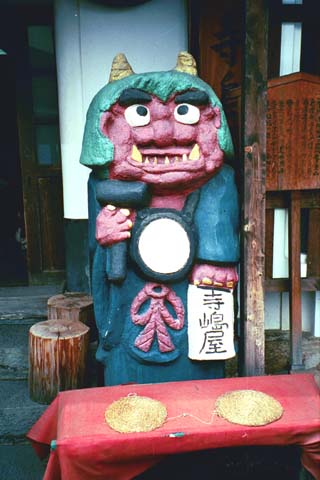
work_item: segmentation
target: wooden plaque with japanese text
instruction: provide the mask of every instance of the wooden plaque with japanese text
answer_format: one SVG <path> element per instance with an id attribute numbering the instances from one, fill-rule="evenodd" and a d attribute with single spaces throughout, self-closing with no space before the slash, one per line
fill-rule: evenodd
<path id="1" fill-rule="evenodd" d="M 316 189 L 320 187 L 320 77 L 302 73 L 297 73 L 280 77 L 269 81 L 268 86 L 267 138 L 267 158 L 266 187 L 268 191 Z"/>

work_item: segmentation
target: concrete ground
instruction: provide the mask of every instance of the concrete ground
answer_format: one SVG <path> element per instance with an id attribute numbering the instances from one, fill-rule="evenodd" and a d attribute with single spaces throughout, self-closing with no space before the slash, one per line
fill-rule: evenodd
<path id="1" fill-rule="evenodd" d="M 45 462 L 41 462 L 35 454 L 31 445 L 27 444 L 22 444 L 18 445 L 4 445 L 0 446 L 0 480 L 40 480 L 43 478 L 45 470 Z"/>
<path id="2" fill-rule="evenodd" d="M 29 395 L 27 381 L 17 380 L 10 381 L 5 380 L 0 382 L 0 445 L 12 445 L 21 443 L 26 441 L 25 436 L 26 433 L 42 414 L 46 408 L 46 405 L 41 405 L 30 400 Z"/>

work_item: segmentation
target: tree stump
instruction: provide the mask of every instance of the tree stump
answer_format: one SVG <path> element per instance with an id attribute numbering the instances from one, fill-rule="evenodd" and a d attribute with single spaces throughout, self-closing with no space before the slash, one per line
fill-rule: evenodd
<path id="1" fill-rule="evenodd" d="M 69 292 L 62 294 L 56 295 L 49 298 L 47 303 L 48 309 L 48 319 L 73 320 L 77 320 L 82 322 L 91 326 L 94 317 L 93 308 L 93 302 L 92 297 L 84 293 Z"/>
<path id="2" fill-rule="evenodd" d="M 55 397 L 59 391 L 79 388 L 83 386 L 86 366 L 86 359 L 88 347 L 89 335 L 89 328 L 81 322 L 77 320 L 61 320 L 56 319 L 40 322 L 35 324 L 30 328 L 29 335 L 29 388 L 30 398 L 38 403 L 49 404 Z"/>

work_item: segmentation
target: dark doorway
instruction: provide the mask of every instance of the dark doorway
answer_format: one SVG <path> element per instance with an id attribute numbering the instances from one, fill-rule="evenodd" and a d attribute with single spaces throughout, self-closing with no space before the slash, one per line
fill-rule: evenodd
<path id="1" fill-rule="evenodd" d="M 0 82 L 2 106 L 0 144 L 1 212 L 2 226 L 0 234 L 0 281 L 4 286 L 24 284 L 40 285 L 61 283 L 64 279 L 64 230 L 58 108 L 53 30 L 53 5 L 45 5 L 32 8 L 18 3 L 0 6 L 0 47 L 5 54 L 1 55 L 0 70 L 1 78 Z"/>
<path id="2" fill-rule="evenodd" d="M 18 139 L 15 85 L 15 69 L 12 60 L 9 55 L 3 53 L 0 57 L 0 103 L 1 107 L 0 150 L 0 213 L 1 223 L 0 246 L 0 285 L 18 285 L 27 283 L 27 271 L 24 223 L 24 215 Z"/>

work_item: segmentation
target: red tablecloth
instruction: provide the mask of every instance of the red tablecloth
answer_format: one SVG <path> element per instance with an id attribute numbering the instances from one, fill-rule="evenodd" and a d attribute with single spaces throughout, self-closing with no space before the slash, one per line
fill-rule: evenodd
<path id="1" fill-rule="evenodd" d="M 61 392 L 27 434 L 40 456 L 47 454 L 52 446 L 44 480 L 74 480 L 103 479 L 122 480 L 131 478 L 147 469 L 169 454 L 225 447 L 263 445 L 298 445 L 302 447 L 302 462 L 317 480 L 320 480 L 320 404 L 319 391 L 311 375 L 294 375 L 266 376 L 142 385 L 133 385 L 106 387 Z M 212 414 L 216 398 L 225 392 L 238 389 L 254 389 L 267 393 L 280 401 L 284 409 L 284 414 L 280 420 L 263 427 L 248 427 L 232 424 Z M 149 433 L 121 434 L 114 431 L 106 424 L 104 415 L 106 409 L 113 401 L 131 393 L 150 397 L 165 403 L 168 413 L 168 419 L 162 427 Z M 190 414 L 182 417 L 183 412 Z"/>

